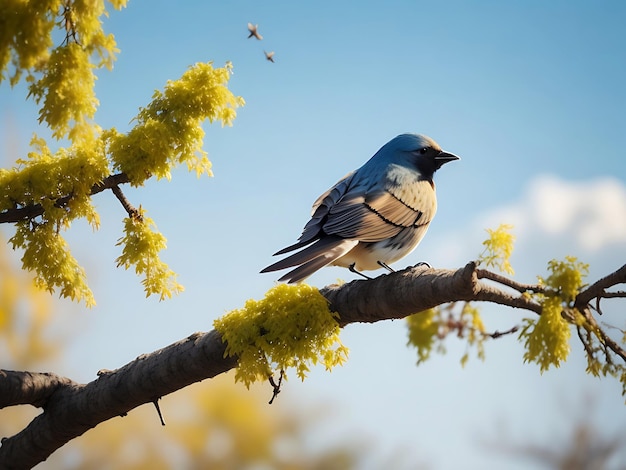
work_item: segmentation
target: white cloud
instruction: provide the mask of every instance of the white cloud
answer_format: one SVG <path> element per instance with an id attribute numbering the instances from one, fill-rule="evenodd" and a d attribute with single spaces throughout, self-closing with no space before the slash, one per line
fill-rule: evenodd
<path id="1" fill-rule="evenodd" d="M 514 225 L 513 233 L 516 238 L 513 264 L 517 271 L 533 258 L 543 261 L 568 255 L 577 256 L 587 262 L 602 260 L 623 263 L 626 258 L 626 184 L 615 178 L 607 177 L 581 181 L 568 181 L 554 176 L 540 175 L 529 181 L 519 199 L 499 207 L 492 208 L 476 216 L 467 229 L 450 231 L 434 239 L 427 236 L 420 255 L 438 266 L 459 266 L 471 259 L 477 258 L 482 250 L 481 242 L 487 238 L 486 229 L 494 229 L 503 223 Z M 613 264 L 606 269 L 615 269 Z"/>
<path id="2" fill-rule="evenodd" d="M 545 236 L 553 238 L 563 237 L 574 241 L 583 249 L 596 251 L 610 244 L 626 242 L 626 186 L 620 181 L 614 178 L 608 177 L 585 181 L 566 181 L 554 176 L 540 175 L 530 182 L 521 200 L 494 210 L 480 218 L 483 227 L 494 227 L 503 222 L 514 224 L 518 238 Z"/>

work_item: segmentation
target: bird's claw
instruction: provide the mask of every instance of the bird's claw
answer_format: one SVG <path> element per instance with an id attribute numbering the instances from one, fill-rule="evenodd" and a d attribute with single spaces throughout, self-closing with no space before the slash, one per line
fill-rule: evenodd
<path id="1" fill-rule="evenodd" d="M 356 271 L 355 264 L 357 263 L 352 263 L 352 264 L 348 266 L 349 271 L 350 271 L 363 277 L 368 280 L 371 280 L 372 278 L 368 276 L 357 270 Z"/>
<path id="2" fill-rule="evenodd" d="M 386 269 L 391 273 L 396 272 L 396 271 L 385 263 L 385 262 L 378 260 L 377 263 L 380 266 Z"/>

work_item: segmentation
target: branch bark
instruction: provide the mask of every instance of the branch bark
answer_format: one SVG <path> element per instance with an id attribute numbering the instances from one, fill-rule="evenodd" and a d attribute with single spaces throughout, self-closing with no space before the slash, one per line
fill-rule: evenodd
<path id="1" fill-rule="evenodd" d="M 81 384 L 51 375 L 30 373 L 7 371 L 0 375 L 0 408 L 20 403 L 40 407 L 44 410 L 24 430 L 12 437 L 3 439 L 0 449 L 0 469 L 28 469 L 43 461 L 61 446 L 100 423 L 117 416 L 124 416 L 131 410 L 145 403 L 152 403 L 161 397 L 199 381 L 216 376 L 233 368 L 236 364 L 236 358 L 224 357 L 225 345 L 214 330 L 208 333 L 197 333 L 162 349 L 139 357 L 123 367 L 114 371 L 100 371 L 97 379 L 87 384 Z M 18 398 L 19 390 L 27 390 L 22 398 Z"/>
<path id="2" fill-rule="evenodd" d="M 31 468 L 69 441 L 108 419 L 124 415 L 141 404 L 153 403 L 161 397 L 194 383 L 228 371 L 236 366 L 237 358 L 224 356 L 225 346 L 218 332 L 214 330 L 207 333 L 196 333 L 178 342 L 157 351 L 139 357 L 116 371 L 101 371 L 97 379 L 87 384 L 77 384 L 69 379 L 50 374 L 36 374 L 28 372 L 0 371 L 0 408 L 21 404 L 27 404 L 43 408 L 43 412 L 18 434 L 2 440 L 0 448 L 0 468 L 13 469 Z M 508 281 L 497 283 L 497 276 L 486 275 L 472 262 L 455 271 L 417 266 L 369 280 L 358 280 L 342 285 L 327 286 L 320 291 L 328 299 L 331 309 L 340 315 L 338 322 L 342 326 L 357 322 L 373 322 L 404 317 L 446 303 L 460 301 L 480 301 L 491 302 L 540 314 L 541 306 L 524 295 L 518 284 L 513 285 Z M 626 282 L 626 265 L 581 292 L 576 302 L 577 307 L 588 309 L 588 303 L 613 285 Z M 486 278 L 490 283 L 482 282 L 479 278 Z"/>
<path id="3" fill-rule="evenodd" d="M 591 300 L 605 297 L 607 289 L 616 285 L 626 283 L 626 264 L 614 272 L 598 280 L 579 293 L 576 299 L 574 306 L 579 309 L 584 308 Z"/>
<path id="4" fill-rule="evenodd" d="M 0 212 L 0 223 L 14 223 L 35 218 L 44 214 L 44 207 L 40 204 L 33 204 L 25 206 L 8 209 Z M 96 184 L 91 188 L 90 195 L 95 195 L 107 189 L 111 189 L 121 184 L 130 183 L 128 176 L 124 173 L 119 173 L 108 177 Z M 63 207 L 67 205 L 73 196 L 69 194 L 55 200 L 56 207 Z"/>

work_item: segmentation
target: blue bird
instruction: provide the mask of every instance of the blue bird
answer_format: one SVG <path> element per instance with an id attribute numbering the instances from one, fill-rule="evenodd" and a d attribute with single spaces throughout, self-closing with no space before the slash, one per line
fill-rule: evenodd
<path id="1" fill-rule="evenodd" d="M 382 267 L 392 270 L 388 265 L 411 253 L 423 238 L 431 221 L 436 213 L 437 205 L 433 174 L 445 163 L 460 159 L 456 155 L 443 151 L 437 143 L 427 136 L 407 133 L 399 135 L 386 144 L 363 166 L 347 175 L 319 197 L 313 205 L 311 218 L 304 228 L 298 242 L 277 252 L 275 256 L 301 250 L 263 269 L 262 273 L 296 267 L 278 280 L 297 283 L 327 265 L 342 266 L 359 273 L 364 270 L 373 270 Z"/>

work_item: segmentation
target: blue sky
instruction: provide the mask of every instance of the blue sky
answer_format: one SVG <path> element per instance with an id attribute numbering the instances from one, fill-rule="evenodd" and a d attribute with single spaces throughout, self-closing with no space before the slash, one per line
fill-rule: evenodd
<path id="1" fill-rule="evenodd" d="M 170 181 L 150 182 L 143 188 L 125 190 L 132 204 L 144 206 L 169 241 L 163 257 L 178 274 L 187 291 L 171 301 L 144 300 L 139 278 L 115 268 L 124 211 L 109 193 L 96 196 L 103 227 L 96 234 L 79 222 L 67 234 L 76 257 L 85 265 L 99 306 L 90 311 L 60 301 L 76 318 L 76 335 L 62 373 L 83 381 L 92 380 L 98 369 L 119 367 L 139 355 L 157 349 L 198 330 L 210 330 L 213 319 L 270 289 L 277 275 L 257 273 L 272 261 L 271 253 L 297 240 L 315 198 L 348 172 L 360 166 L 389 139 L 402 132 L 425 133 L 463 159 L 441 168 L 436 177 L 440 210 L 422 244 L 395 268 L 424 261 L 441 268 L 457 268 L 479 255 L 485 229 L 506 222 L 515 223 L 518 242 L 513 261 L 518 280 L 532 282 L 544 272 L 548 260 L 572 254 L 591 264 L 590 281 L 626 263 L 626 90 L 626 5 L 619 1 L 431 2 L 200 2 L 130 1 L 128 9 L 112 13 L 105 26 L 115 35 L 121 51 L 113 71 L 98 74 L 98 124 L 128 130 L 132 117 L 168 79 L 177 79 L 192 63 L 212 60 L 218 67 L 231 60 L 235 70 L 229 88 L 247 100 L 232 128 L 206 125 L 206 146 L 216 177 L 198 179 L 181 168 Z M 347 326 L 341 338 L 351 350 L 349 364 L 330 373 L 316 369 L 303 384 L 290 379 L 276 406 L 312 407 L 321 402 L 332 403 L 337 415 L 331 429 L 320 430 L 318 440 L 362 432 L 379 443 L 381 455 L 402 448 L 411 462 L 423 462 L 434 468 L 526 468 L 493 451 L 493 442 L 531 440 L 557 444 L 564 440 L 588 398 L 594 403 L 589 414 L 608 433 L 624 432 L 624 404 L 617 382 L 586 377 L 581 347 L 573 341 L 572 359 L 560 369 L 540 375 L 537 366 L 522 364 L 523 349 L 511 336 L 487 345 L 485 363 L 472 358 L 464 370 L 458 364 L 465 347 L 451 337 L 446 354 L 416 368 L 416 353 L 407 348 L 404 321 Z M 0 89 L 0 123 L 7 134 L 2 149 L 5 162 L 24 155 L 32 132 L 37 131 L 35 107 L 3 85 Z M 484 305 L 483 310 L 488 330 L 502 329 L 520 321 L 524 313 Z M 326 268 L 308 280 L 319 287 L 353 275 L 340 268 Z M 606 320 L 625 328 L 617 303 L 607 305 Z M 247 22 L 258 24 L 264 41 L 247 39 Z M 266 62 L 262 50 L 275 51 L 275 63 Z"/>

